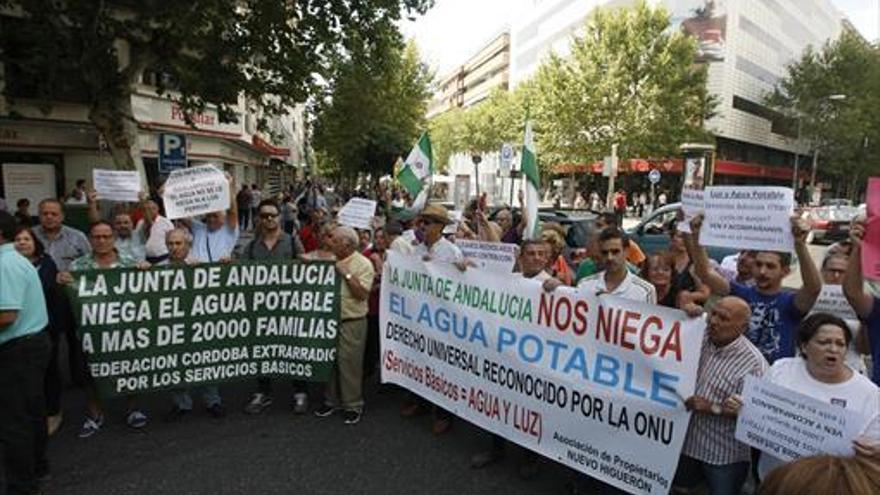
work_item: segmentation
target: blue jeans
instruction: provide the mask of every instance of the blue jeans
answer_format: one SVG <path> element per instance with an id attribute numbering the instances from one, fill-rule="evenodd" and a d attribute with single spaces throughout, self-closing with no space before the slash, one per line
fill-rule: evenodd
<path id="1" fill-rule="evenodd" d="M 748 473 L 750 463 L 746 461 L 722 465 L 713 465 L 682 455 L 673 482 L 673 486 L 686 489 L 694 489 L 704 482 L 709 485 L 711 495 L 739 495 Z"/>
<path id="2" fill-rule="evenodd" d="M 174 403 L 179 409 L 189 411 L 193 409 L 193 401 L 188 389 L 178 389 L 173 391 L 172 399 Z M 220 405 L 221 401 L 218 386 L 203 386 L 205 387 L 200 387 L 205 405 L 205 406 L 209 408 L 215 405 Z"/>

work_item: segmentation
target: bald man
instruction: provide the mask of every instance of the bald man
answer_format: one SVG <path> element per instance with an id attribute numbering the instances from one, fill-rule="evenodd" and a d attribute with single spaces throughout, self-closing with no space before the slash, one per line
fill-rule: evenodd
<path id="1" fill-rule="evenodd" d="M 736 417 L 742 404 L 740 395 L 747 375 L 762 376 L 768 365 L 762 354 L 744 335 L 750 321 L 751 313 L 748 303 L 740 298 L 729 296 L 720 300 L 712 309 L 703 342 L 698 371 L 695 395 L 685 400 L 685 407 L 693 412 L 673 485 L 680 490 L 689 492 L 704 482 L 708 484 L 713 495 L 739 494 L 748 474 L 750 455 L 749 447 L 735 440 Z"/>

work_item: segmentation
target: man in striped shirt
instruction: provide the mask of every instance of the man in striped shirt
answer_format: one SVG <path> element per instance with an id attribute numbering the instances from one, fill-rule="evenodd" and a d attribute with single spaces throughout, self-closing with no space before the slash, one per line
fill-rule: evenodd
<path id="1" fill-rule="evenodd" d="M 748 303 L 740 298 L 729 296 L 720 300 L 712 310 L 703 342 L 699 364 L 695 394 L 684 402 L 686 406 L 693 413 L 683 447 L 682 454 L 673 484 L 676 489 L 689 492 L 705 481 L 713 495 L 739 494 L 748 474 L 750 455 L 749 447 L 735 440 L 736 416 L 742 403 L 740 395 L 746 375 L 762 376 L 768 365 L 762 354 L 744 335 L 752 315 Z"/>

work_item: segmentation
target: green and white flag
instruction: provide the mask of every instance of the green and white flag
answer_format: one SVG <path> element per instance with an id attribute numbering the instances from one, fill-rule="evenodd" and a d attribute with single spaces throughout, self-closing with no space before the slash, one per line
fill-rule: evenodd
<path id="1" fill-rule="evenodd" d="M 427 132 L 424 132 L 409 154 L 405 161 L 403 169 L 398 173 L 397 178 L 398 182 L 406 189 L 413 198 L 416 198 L 422 190 L 424 186 L 425 179 L 430 179 L 433 169 L 433 158 L 430 140 Z"/>
<path id="2" fill-rule="evenodd" d="M 539 237 L 538 226 L 539 182 L 539 176 L 533 139 L 531 122 L 526 120 L 524 143 L 521 154 L 521 171 L 526 180 L 525 195 L 525 209 L 527 217 L 527 224 L 523 236 L 524 239 L 533 239 Z"/>

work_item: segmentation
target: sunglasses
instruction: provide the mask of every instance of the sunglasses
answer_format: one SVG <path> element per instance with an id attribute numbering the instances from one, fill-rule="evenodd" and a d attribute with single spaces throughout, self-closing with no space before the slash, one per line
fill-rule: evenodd
<path id="1" fill-rule="evenodd" d="M 278 214 L 266 213 L 260 213 L 260 215 L 259 215 L 261 219 L 273 219 L 278 217 Z"/>

